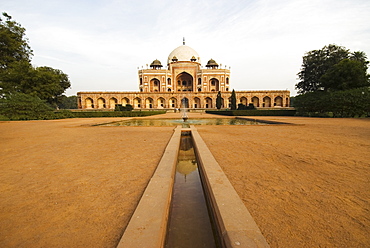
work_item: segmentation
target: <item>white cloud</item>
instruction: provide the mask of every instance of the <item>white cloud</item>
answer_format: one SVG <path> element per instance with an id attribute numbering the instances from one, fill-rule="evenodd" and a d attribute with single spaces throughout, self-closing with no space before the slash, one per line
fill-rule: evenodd
<path id="1" fill-rule="evenodd" d="M 64 1 L 14 0 L 3 4 L 3 8 L 27 29 L 27 35 L 35 55 L 32 63 L 40 66 L 45 65 L 60 69 L 69 75 L 72 83 L 72 89 L 66 92 L 73 95 L 78 91 L 116 91 L 137 90 L 137 68 L 158 59 L 165 65 L 169 53 L 182 43 L 182 37 L 186 37 L 186 43 L 198 52 L 204 64 L 211 58 L 224 65 L 231 66 L 231 84 L 234 89 L 290 89 L 295 95 L 294 86 L 304 53 L 331 43 L 342 45 L 353 51 L 361 50 L 370 56 L 370 2 L 359 0 L 286 0 L 281 1 L 265 0 L 244 1 L 240 0 L 202 0 L 174 1 L 166 0 L 152 1 L 144 0 L 139 2 L 124 0 Z"/>

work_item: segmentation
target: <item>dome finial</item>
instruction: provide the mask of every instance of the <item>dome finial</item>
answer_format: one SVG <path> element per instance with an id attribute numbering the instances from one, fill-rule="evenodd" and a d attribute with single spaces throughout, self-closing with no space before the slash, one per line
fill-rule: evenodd
<path id="1" fill-rule="evenodd" d="M 183 37 L 183 45 L 185 45 L 185 37 Z"/>

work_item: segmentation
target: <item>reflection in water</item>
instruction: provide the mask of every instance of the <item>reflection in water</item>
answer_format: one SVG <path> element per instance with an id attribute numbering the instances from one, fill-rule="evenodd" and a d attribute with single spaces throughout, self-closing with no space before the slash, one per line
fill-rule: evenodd
<path id="1" fill-rule="evenodd" d="M 186 182 L 186 176 L 191 173 L 197 170 L 197 166 L 195 160 L 191 161 L 179 161 L 177 165 L 176 171 L 184 176 Z"/>
<path id="2" fill-rule="evenodd" d="M 266 123 L 261 123 L 257 121 L 252 121 L 240 119 L 230 118 L 213 118 L 211 119 L 187 119 L 185 123 L 183 119 L 133 119 L 116 122 L 106 123 L 99 125 L 106 126 L 174 126 L 181 125 L 184 127 L 189 127 L 189 125 L 266 125 Z"/>
<path id="3" fill-rule="evenodd" d="M 195 247 L 216 247 L 205 199 L 198 170 L 196 159 L 193 148 L 191 136 L 182 136 L 176 171 L 175 181 L 171 206 L 171 213 L 169 222 L 169 226 L 167 234 L 166 247 Z"/>

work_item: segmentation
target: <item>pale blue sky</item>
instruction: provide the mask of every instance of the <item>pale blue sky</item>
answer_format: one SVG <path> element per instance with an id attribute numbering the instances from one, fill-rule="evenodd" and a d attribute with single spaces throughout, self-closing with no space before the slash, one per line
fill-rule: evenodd
<path id="1" fill-rule="evenodd" d="M 183 36 L 186 40 L 186 44 L 198 52 L 204 65 L 211 58 L 215 59 L 219 64 L 231 66 L 231 88 L 238 90 L 290 90 L 292 95 L 296 94 L 295 88 L 304 53 L 332 43 L 343 46 L 353 51 L 364 51 L 370 58 L 370 1 L 366 0 L 190 0 L 183 1 L 165 0 L 144 0 L 138 1 L 118 0 L 0 0 L 1 11 L 9 14 L 24 27 L 34 53 L 32 63 L 36 66 L 50 66 L 60 70 L 69 75 L 73 87 L 67 90 L 67 95 L 73 95 L 80 91 L 138 91 L 137 68 L 151 63 L 155 59 L 159 59 L 164 66 L 171 51 L 182 44 Z"/>

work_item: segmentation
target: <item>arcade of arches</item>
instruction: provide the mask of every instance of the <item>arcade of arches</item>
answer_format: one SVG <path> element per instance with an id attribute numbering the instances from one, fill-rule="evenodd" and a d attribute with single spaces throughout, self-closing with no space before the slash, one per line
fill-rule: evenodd
<path id="1" fill-rule="evenodd" d="M 216 108 L 216 101 L 217 93 L 210 92 L 182 93 L 166 93 L 168 92 L 159 93 L 115 92 L 110 93 L 104 92 L 81 92 L 79 95 L 79 107 L 83 109 L 114 109 L 116 104 L 122 104 L 124 107 L 127 103 L 131 105 L 136 109 L 168 109 L 185 108 L 183 107 L 194 109 L 209 109 Z M 275 108 L 290 107 L 290 100 L 289 91 L 236 91 L 237 103 L 241 103 L 247 106 L 252 103 L 256 108 Z M 223 105 L 222 108 L 229 108 L 231 93 L 228 92 L 221 93 Z"/>
<path id="2" fill-rule="evenodd" d="M 230 84 L 230 68 L 217 63 L 214 59 L 210 59 L 204 67 L 201 66 L 201 61 L 198 52 L 184 44 L 173 50 L 168 57 L 167 62 L 167 66 L 163 68 L 162 63 L 156 59 L 150 64 L 150 68 L 143 69 L 143 67 L 138 70 L 138 79 L 139 92 L 77 92 L 79 109 L 114 109 L 116 104 L 130 104 L 136 109 L 173 109 L 185 107 L 192 109 L 209 109 L 216 108 L 216 101 L 217 93 L 221 92 L 223 108 L 230 108 L 231 89 Z M 256 108 L 285 108 L 290 106 L 290 92 L 287 90 L 265 90 L 263 91 L 236 91 L 237 103 L 241 103 L 245 105 L 253 104 Z"/>

